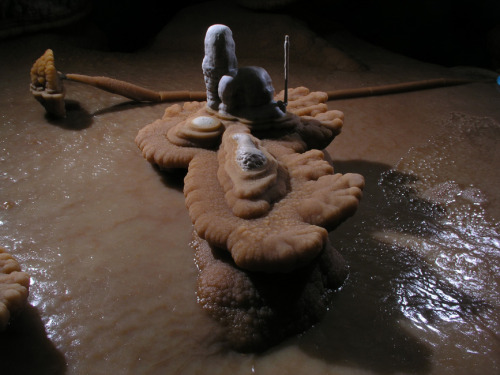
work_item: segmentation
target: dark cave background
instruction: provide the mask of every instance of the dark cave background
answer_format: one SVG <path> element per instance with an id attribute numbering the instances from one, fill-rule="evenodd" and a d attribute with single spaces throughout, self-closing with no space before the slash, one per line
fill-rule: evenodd
<path id="1" fill-rule="evenodd" d="M 423 61 L 448 66 L 470 65 L 500 71 L 500 1 L 496 0 L 302 0 L 296 0 L 283 5 L 269 6 L 273 1 L 267 1 L 267 9 L 261 5 L 259 10 L 256 4 L 263 1 L 244 0 L 236 2 L 257 12 L 274 12 L 290 15 L 304 22 L 321 36 L 340 31 L 347 31 L 360 38 L 383 48 Z M 127 51 L 134 51 L 148 44 L 161 29 L 178 11 L 187 6 L 202 2 L 201 0 L 170 1 L 160 0 L 93 0 L 93 9 L 89 16 L 107 37 L 110 50 Z"/>
<path id="2" fill-rule="evenodd" d="M 468 65 L 495 70 L 500 73 L 500 0 L 227 0 L 226 4 L 237 5 L 258 12 L 272 12 L 289 15 L 303 22 L 320 36 L 326 36 L 341 31 L 345 31 L 380 47 L 423 61 L 448 66 Z M 133 52 L 145 47 L 152 42 L 156 34 L 183 8 L 205 1 L 203 0 L 9 0 L 0 0 L 0 41 L 6 37 L 14 37 L 24 33 L 46 31 L 37 27 L 27 32 L 26 27 L 46 23 L 55 32 L 69 33 L 90 38 L 98 48 L 114 51 Z M 66 21 L 56 28 L 52 21 Z M 74 20 L 70 20 L 74 14 L 85 15 Z M 223 10 L 225 4 L 222 0 L 218 5 Z M 11 33 L 17 26 L 18 32 Z"/>

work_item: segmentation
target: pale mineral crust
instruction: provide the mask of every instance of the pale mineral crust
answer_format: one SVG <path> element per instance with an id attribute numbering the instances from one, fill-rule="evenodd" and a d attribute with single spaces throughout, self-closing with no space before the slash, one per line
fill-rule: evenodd
<path id="1" fill-rule="evenodd" d="M 199 304 L 224 328 L 225 339 L 231 347 L 241 351 L 262 351 L 290 336 L 307 330 L 324 316 L 334 291 L 341 286 L 347 274 L 347 268 L 344 260 L 328 241 L 317 258 L 306 266 L 289 273 L 266 273 L 246 271 L 236 266 L 226 251 L 211 246 L 194 232 L 193 246 L 195 250 L 195 260 L 199 270 L 197 296 Z"/>
<path id="2" fill-rule="evenodd" d="M 30 279 L 28 273 L 22 272 L 19 264 L 10 254 L 0 247 L 0 331 L 4 330 L 7 327 L 11 317 L 22 310 L 26 304 L 29 291 L 29 287 Z"/>
<path id="3" fill-rule="evenodd" d="M 356 174 L 326 174 L 315 180 L 308 180 L 304 178 L 290 178 L 288 192 L 283 198 L 273 204 L 272 208 L 266 215 L 248 220 L 235 215 L 226 202 L 225 195 L 217 178 L 217 156 L 213 154 L 197 154 L 192 161 L 186 177 L 184 190 L 190 215 L 197 233 L 212 245 L 229 250 L 235 262 L 239 267 L 249 270 L 271 272 L 288 272 L 305 265 L 314 259 L 324 247 L 330 230 L 355 211 L 362 193 L 363 178 Z M 314 168 L 318 159 L 312 158 L 312 165 L 308 168 Z M 294 159 L 289 155 L 288 160 Z"/>
<path id="4" fill-rule="evenodd" d="M 64 99 L 65 93 L 64 88 L 58 73 L 55 67 L 53 50 L 47 49 L 41 57 L 35 61 L 30 72 L 30 90 L 35 99 L 41 103 L 49 114 L 56 117 L 66 117 L 66 112 Z"/>
<path id="5" fill-rule="evenodd" d="M 340 131 L 343 123 L 343 114 L 338 111 L 328 111 L 325 102 L 327 98 L 325 93 L 311 93 L 307 88 L 298 88 L 290 91 L 290 111 L 278 121 L 246 123 L 233 119 L 221 119 L 227 135 L 246 134 L 254 139 L 255 145 L 273 164 L 272 173 L 254 174 L 239 169 L 229 160 L 237 158 L 236 147 L 228 147 L 225 140 L 220 148 L 209 149 L 194 145 L 185 147 L 176 145 L 170 132 L 191 117 L 210 115 L 204 103 L 186 103 L 183 107 L 176 105 L 167 109 L 164 117 L 141 130 L 136 138 L 136 142 L 147 159 L 163 168 L 188 168 L 184 190 L 189 213 L 197 233 L 211 245 L 228 250 L 237 266 L 251 271 L 288 272 L 304 266 L 316 258 L 326 244 L 329 231 L 355 212 L 361 197 L 364 180 L 362 176 L 355 174 L 335 174 L 319 149 L 326 147 Z M 223 136 L 229 143 L 234 139 Z"/>
<path id="6" fill-rule="evenodd" d="M 217 177 L 225 193 L 226 203 L 231 209 L 235 216 L 245 219 L 257 218 L 269 212 L 273 203 L 281 198 L 287 193 L 289 180 L 285 169 L 261 144 L 260 140 L 252 136 L 247 127 L 234 125 L 228 128 L 225 133 L 218 154 L 218 166 Z"/>
<path id="7" fill-rule="evenodd" d="M 220 79 L 224 76 L 236 74 L 237 68 L 237 60 L 235 52 L 235 45 L 230 28 L 224 25 L 216 24 L 208 28 L 205 38 L 205 55 L 202 63 L 202 67 L 207 91 L 207 106 L 212 109 L 217 111 L 221 101 L 218 92 Z"/>

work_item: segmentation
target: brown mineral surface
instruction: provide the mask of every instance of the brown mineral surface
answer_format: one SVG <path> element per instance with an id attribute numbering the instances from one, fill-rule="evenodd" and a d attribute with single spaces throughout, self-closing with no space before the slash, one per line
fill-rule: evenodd
<path id="1" fill-rule="evenodd" d="M 4 249 L 0 248 L 0 331 L 3 331 L 7 326 L 10 320 L 25 307 L 29 291 L 29 275 L 21 270 L 18 262 L 13 258 L 11 254 L 7 253 Z"/>
<path id="2" fill-rule="evenodd" d="M 220 119 L 207 110 L 205 101 L 169 107 L 162 119 L 156 120 L 139 131 L 135 141 L 147 160 L 164 169 L 188 168 L 184 191 L 187 206 L 196 232 L 211 245 L 229 250 L 237 266 L 253 271 L 276 272 L 288 272 L 305 265 L 315 258 L 326 245 L 328 232 L 354 213 L 361 197 L 365 179 L 358 174 L 334 174 L 332 166 L 325 160 L 323 152 L 315 148 L 325 148 L 341 130 L 343 119 L 341 111 L 327 111 L 325 93 L 311 92 L 305 87 L 290 90 L 290 112 L 278 120 L 245 124 L 236 119 Z M 220 125 L 209 139 L 214 141 L 207 145 L 206 139 L 195 132 L 183 142 L 177 134 L 184 134 L 186 129 L 191 129 L 194 120 L 207 117 Z M 251 130 L 260 135 L 260 139 L 251 134 Z"/>
<path id="3" fill-rule="evenodd" d="M 175 15 L 151 45 L 133 53 L 107 51 L 92 37 L 57 31 L 20 36 L 0 42 L 0 163 L 1 167 L 0 244 L 31 277 L 28 305 L 0 335 L 1 374 L 277 374 L 491 374 L 499 372 L 500 272 L 500 217 L 499 182 L 500 94 L 494 81 L 482 80 L 491 73 L 475 68 L 449 68 L 404 57 L 340 32 L 319 36 L 293 18 L 275 13 L 262 14 L 226 6 L 214 12 L 201 3 Z M 366 177 L 363 198 L 355 215 L 327 235 L 332 246 L 344 257 L 350 273 L 342 288 L 329 297 L 329 310 L 313 328 L 284 340 L 262 354 L 240 353 L 224 346 L 220 327 L 197 302 L 198 274 L 191 245 L 193 226 L 185 205 L 183 171 L 163 171 L 146 161 L 134 141 L 139 130 L 163 117 L 170 104 L 135 104 L 121 97 L 73 82 L 65 82 L 66 119 L 51 119 L 29 91 L 30 66 L 49 48 L 53 50 L 61 71 L 113 77 L 155 90 L 205 90 L 201 69 L 204 31 L 215 22 L 230 26 L 237 44 L 238 66 L 262 65 L 273 79 L 276 92 L 281 91 L 283 34 L 290 34 L 290 87 L 306 87 L 316 92 L 438 78 L 478 78 L 476 83 L 390 95 L 328 101 L 327 108 L 345 113 L 342 131 L 326 149 L 336 173 L 358 173 Z"/>

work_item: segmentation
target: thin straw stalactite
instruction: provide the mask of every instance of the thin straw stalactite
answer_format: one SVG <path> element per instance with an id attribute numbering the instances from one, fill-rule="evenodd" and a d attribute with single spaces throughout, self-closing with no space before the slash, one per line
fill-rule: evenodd
<path id="1" fill-rule="evenodd" d="M 158 92 L 127 82 L 103 76 L 90 76 L 79 74 L 74 74 L 70 73 L 61 76 L 67 80 L 87 84 L 111 93 L 117 94 L 139 102 L 163 102 L 187 100 L 198 101 L 206 100 L 206 91 L 162 91 Z"/>
<path id="2" fill-rule="evenodd" d="M 100 89 L 123 96 L 138 102 L 165 102 L 189 100 L 192 101 L 202 101 L 206 100 L 206 91 L 162 91 L 158 92 L 141 87 L 134 84 L 107 77 L 99 76 L 89 76 L 78 74 L 67 74 L 62 77 L 71 81 L 88 84 Z M 327 91 L 328 100 L 334 100 L 392 94 L 427 89 L 460 85 L 475 82 L 468 79 L 446 78 L 433 79 L 385 85 Z"/>
<path id="3" fill-rule="evenodd" d="M 344 99 L 360 97 L 383 95 L 427 89 L 460 85 L 475 82 L 467 79 L 443 78 L 424 80 L 377 86 L 357 88 L 355 89 L 344 89 L 332 91 L 327 91 L 328 100 Z"/>
<path id="4" fill-rule="evenodd" d="M 54 58 L 52 50 L 48 49 L 34 64 L 30 72 L 31 78 L 30 88 L 34 96 L 45 108 L 48 113 L 57 117 L 65 117 L 64 92 L 62 80 L 67 80 L 86 84 L 130 99 L 139 102 L 148 102 L 153 103 L 183 101 L 207 101 L 207 91 L 154 91 L 125 81 L 103 76 L 91 76 L 80 74 L 65 74 L 57 71 L 54 64 Z M 438 78 L 426 80 L 416 81 L 377 86 L 335 90 L 326 92 L 329 100 L 335 100 L 391 94 L 442 87 L 452 86 L 478 82 L 480 80 L 475 80 L 455 78 Z"/>
<path id="5" fill-rule="evenodd" d="M 158 92 L 141 87 L 131 83 L 103 76 L 90 76 L 79 74 L 66 74 L 62 76 L 67 80 L 87 84 L 111 93 L 117 94 L 139 102 L 160 102 L 161 98 Z"/>

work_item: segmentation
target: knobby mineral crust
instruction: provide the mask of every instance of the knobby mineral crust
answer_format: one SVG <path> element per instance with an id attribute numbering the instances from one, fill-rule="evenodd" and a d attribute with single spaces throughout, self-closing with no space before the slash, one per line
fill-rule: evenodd
<path id="1" fill-rule="evenodd" d="M 343 123 L 343 113 L 326 108 L 327 94 L 300 87 L 289 91 L 288 111 L 282 118 L 266 121 L 253 121 L 218 115 L 203 102 L 190 102 L 168 106 L 163 117 L 140 130 L 135 141 L 146 159 L 164 169 L 187 168 L 184 190 L 186 202 L 194 227 L 194 242 L 196 263 L 199 269 L 197 297 L 200 304 L 225 329 L 227 341 L 238 350 L 262 350 L 293 334 L 304 331 L 321 319 L 327 308 L 332 292 L 341 286 L 347 275 L 345 260 L 330 244 L 327 233 L 356 211 L 365 181 L 359 174 L 335 174 L 332 165 L 325 160 L 322 150 L 339 134 Z M 192 121 L 200 117 L 211 123 L 209 135 L 192 133 Z M 240 161 L 246 152 L 253 158 L 247 164 Z M 282 92 L 274 100 L 284 97 Z"/>

